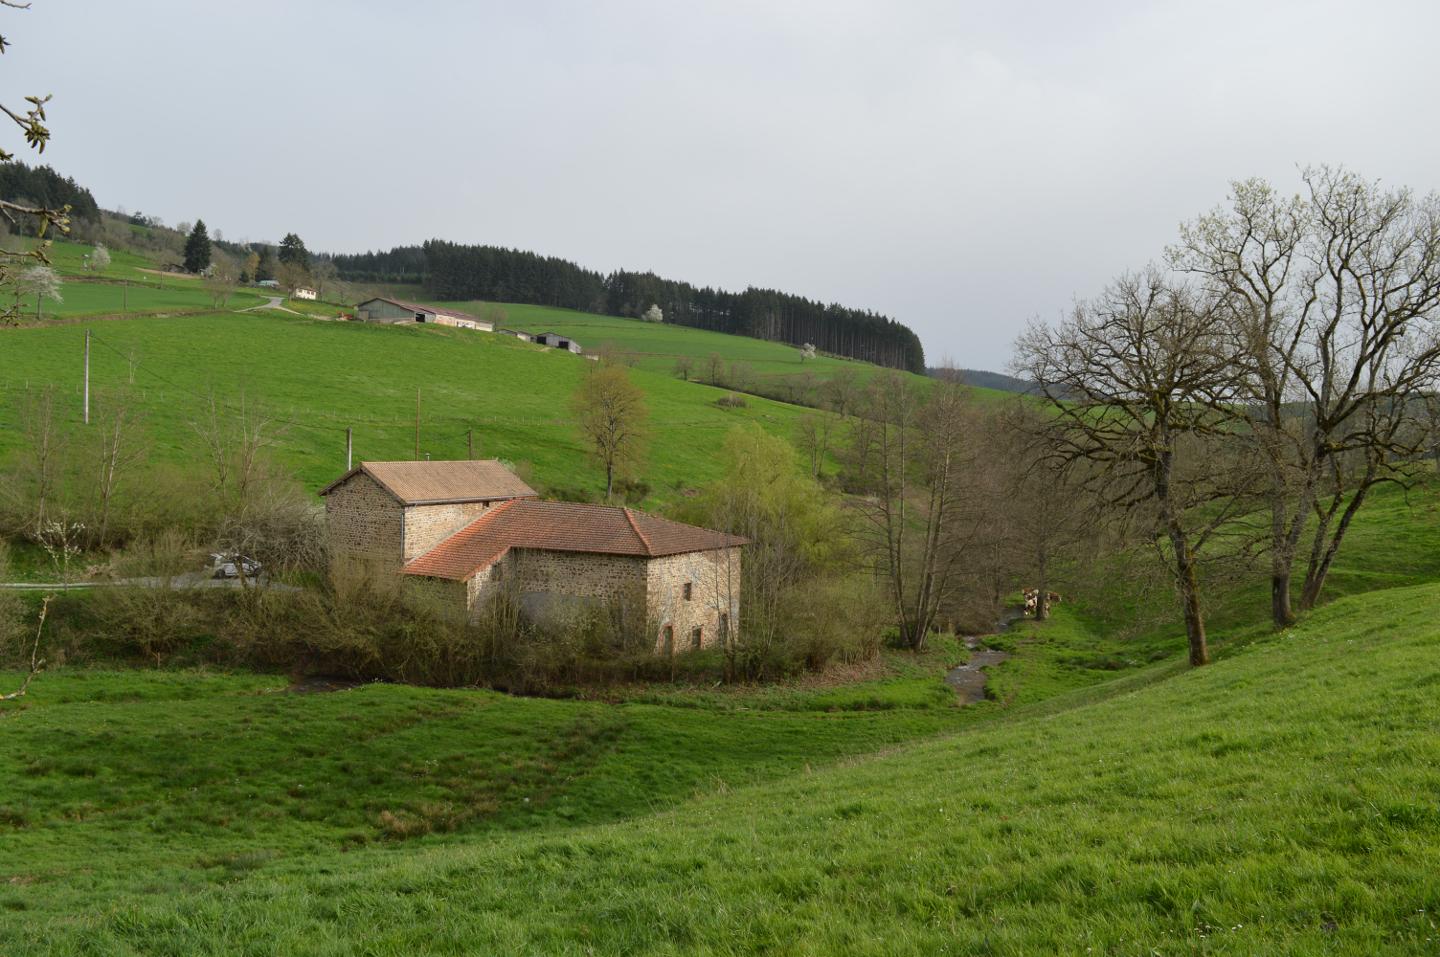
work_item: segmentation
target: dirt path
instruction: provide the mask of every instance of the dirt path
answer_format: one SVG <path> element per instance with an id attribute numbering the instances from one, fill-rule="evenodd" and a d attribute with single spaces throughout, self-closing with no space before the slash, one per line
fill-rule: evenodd
<path id="1" fill-rule="evenodd" d="M 954 689 L 961 704 L 966 705 L 984 700 L 988 677 L 984 669 L 989 666 L 998 664 L 1010 658 L 1009 653 L 989 648 L 984 645 L 984 639 L 989 636 L 964 636 L 963 641 L 971 653 L 968 662 L 952 669 L 945 675 L 945 681 Z M 995 634 L 1005 631 L 1016 621 L 1024 617 L 1024 610 L 1010 609 L 997 625 Z"/>

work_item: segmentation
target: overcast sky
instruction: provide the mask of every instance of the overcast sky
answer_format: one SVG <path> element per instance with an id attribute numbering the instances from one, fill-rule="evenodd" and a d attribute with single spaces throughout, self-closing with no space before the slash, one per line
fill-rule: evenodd
<path id="1" fill-rule="evenodd" d="M 229 239 L 275 239 L 293 229 L 315 250 L 358 251 L 439 238 L 533 249 L 602 270 L 624 267 L 736 290 L 752 283 L 882 312 L 912 325 L 932 360 L 1001 370 L 1016 332 L 1032 316 L 1051 318 L 1119 272 L 1158 256 L 1179 222 L 1223 200 L 1230 180 L 1257 174 L 1293 186 L 1298 163 L 1345 163 L 1369 176 L 1427 191 L 1437 186 L 1440 2 L 846 2 L 476 2 L 472 0 L 256 0 L 223 4 L 190 0 L 35 0 L 31 12 L 2 11 L 7 95 L 52 91 L 50 163 L 92 189 L 101 205 L 145 211 L 172 223 L 202 218 Z"/>

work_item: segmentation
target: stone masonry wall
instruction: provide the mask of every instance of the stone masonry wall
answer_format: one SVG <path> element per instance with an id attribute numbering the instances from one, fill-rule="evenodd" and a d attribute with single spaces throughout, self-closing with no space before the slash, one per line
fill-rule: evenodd
<path id="1" fill-rule="evenodd" d="M 401 505 L 364 472 L 355 475 L 325 496 L 325 504 L 328 542 L 332 567 L 357 560 L 388 569 L 398 569 L 402 553 L 403 521 Z"/>
<path id="2" fill-rule="evenodd" d="M 641 601 L 646 592 L 646 563 L 643 558 L 585 553 L 523 549 L 513 551 L 507 557 L 508 565 L 501 563 L 503 575 L 514 574 L 522 608 L 532 619 L 541 620 L 561 616 L 568 610 L 586 602 Z"/>
<path id="3" fill-rule="evenodd" d="M 524 612 L 536 621 L 556 620 L 580 604 L 628 600 L 638 602 L 643 595 L 647 621 L 654 625 L 656 653 L 681 652 L 695 647 L 695 629 L 699 628 L 701 648 L 722 644 L 727 630 L 739 622 L 741 558 L 739 547 L 651 559 L 584 553 L 516 549 L 469 581 L 466 596 L 472 619 L 486 602 L 508 584 L 516 589 Z M 667 645 L 666 626 L 672 630 L 673 638 Z M 685 585 L 690 585 L 690 598 L 685 597 Z"/>
<path id="4" fill-rule="evenodd" d="M 657 626 L 656 649 L 659 654 L 695 649 L 695 629 L 699 629 L 699 648 L 722 644 L 727 629 L 734 628 L 739 621 L 741 556 L 739 547 L 690 553 L 653 559 L 647 563 L 647 606 L 650 620 Z M 673 643 L 667 641 L 666 626 L 673 628 Z M 690 598 L 684 597 L 687 583 L 690 587 Z"/>
<path id="5" fill-rule="evenodd" d="M 491 503 L 473 502 L 410 506 L 404 509 L 402 541 L 403 545 L 403 561 L 408 562 L 431 550 L 443 540 L 461 529 L 484 513 Z"/>

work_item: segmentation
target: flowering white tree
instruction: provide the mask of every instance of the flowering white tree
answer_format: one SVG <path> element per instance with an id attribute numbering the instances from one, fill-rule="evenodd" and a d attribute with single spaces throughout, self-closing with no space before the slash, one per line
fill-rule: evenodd
<path id="1" fill-rule="evenodd" d="M 642 320 L 649 322 L 660 323 L 664 322 L 663 312 L 657 304 L 652 304 L 641 316 Z"/>
<path id="2" fill-rule="evenodd" d="M 800 348 L 801 358 L 802 362 L 816 358 L 817 353 L 815 345 L 811 343 L 805 343 Z"/>
<path id="3" fill-rule="evenodd" d="M 19 287 L 23 294 L 36 296 L 36 319 L 42 318 L 41 308 L 44 300 L 48 298 L 58 303 L 63 301 L 61 293 L 61 281 L 58 274 L 53 268 L 43 265 L 35 265 L 21 273 Z"/>
<path id="4" fill-rule="evenodd" d="M 101 244 L 97 243 L 94 248 L 89 258 L 91 268 L 98 271 L 103 270 L 111 264 L 111 257 L 107 249 Z"/>

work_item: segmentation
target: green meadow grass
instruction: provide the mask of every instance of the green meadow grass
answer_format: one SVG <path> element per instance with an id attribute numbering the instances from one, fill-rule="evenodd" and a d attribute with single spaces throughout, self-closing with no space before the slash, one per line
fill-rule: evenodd
<path id="1" fill-rule="evenodd" d="M 272 678 L 194 674 L 60 673 L 37 685 L 32 702 L 4 719 L 0 936 L 15 954 L 684 953 L 735 954 L 1434 953 L 1440 893 L 1440 585 L 1348 597 L 1214 665 L 1092 687 L 1012 709 L 946 734 L 940 710 L 750 711 L 509 699 L 495 694 L 376 686 L 324 695 L 286 695 Z M 427 825 L 454 832 L 402 837 Z"/>
<path id="2" fill-rule="evenodd" d="M 157 460 L 194 466 L 202 455 L 194 427 L 212 393 L 233 410 L 243 400 L 286 422 L 278 453 L 314 489 L 343 471 L 345 428 L 353 427 L 356 460 L 413 458 L 417 388 L 421 407 L 421 453 L 438 459 L 466 457 L 468 431 L 473 429 L 476 455 L 529 463 L 537 480 L 553 486 L 603 489 L 603 477 L 589 462 L 569 408 L 570 395 L 592 366 L 588 359 L 503 337 L 443 327 L 381 326 L 252 313 L 128 319 L 93 324 L 92 399 L 97 411 L 114 391 L 133 389 L 140 399 Z M 725 409 L 714 404 L 724 391 L 638 368 L 633 377 L 647 394 L 652 434 L 643 478 L 651 485 L 651 503 L 664 503 L 719 476 L 723 435 L 738 423 L 752 422 L 792 439 L 803 408 L 751 397 L 743 409 Z M 0 329 L 0 458 L 16 449 L 19 409 L 26 389 L 52 382 L 60 387 L 65 414 L 78 420 L 84 326 L 73 324 Z"/>
<path id="3" fill-rule="evenodd" d="M 46 254 L 52 267 L 64 277 L 101 277 L 120 280 L 142 281 L 154 283 L 160 278 L 152 272 L 145 271 L 159 268 L 153 260 L 143 255 L 115 248 L 106 247 L 112 262 L 103 270 L 86 268 L 85 259 L 95 248 L 91 245 L 64 239 L 55 239 L 47 249 Z M 38 245 L 36 240 L 23 240 L 26 249 L 33 249 Z M 166 277 L 166 282 L 182 282 L 187 281 Z M 188 280 L 197 284 L 199 280 Z"/>
<path id="4" fill-rule="evenodd" d="M 66 278 L 61 287 L 62 302 L 45 301 L 42 306 L 42 319 L 96 316 L 118 316 L 149 313 L 191 313 L 212 311 L 214 307 L 210 294 L 194 281 L 166 279 L 158 286 L 155 276 L 144 281 L 148 284 L 132 284 L 127 287 L 116 281 L 94 281 Z M 266 300 L 253 293 L 241 290 L 231 295 L 225 309 L 242 309 L 262 303 Z M 35 316 L 34 297 L 24 296 L 21 300 L 23 315 L 31 319 Z"/>
<path id="5" fill-rule="evenodd" d="M 1342 578 L 1382 588 L 1338 599 L 1282 635 L 1259 629 L 1266 605 L 1243 591 L 1217 597 L 1230 610 L 1215 632 L 1219 662 L 1188 670 L 1174 629 L 1120 638 L 1098 629 L 1085 600 L 1067 601 L 1048 624 L 1023 623 L 999 640 L 1014 656 L 990 672 L 994 699 L 961 709 L 939 679 L 965 652 L 942 637 L 922 656 L 888 650 L 878 665 L 842 684 L 811 679 L 765 687 L 619 689 L 611 700 L 545 700 L 375 684 L 332 693 L 294 694 L 277 675 L 61 668 L 41 675 L 28 698 L 0 710 L 0 937 L 14 954 L 683 953 L 746 954 L 1314 953 L 1433 953 L 1440 863 L 1440 585 L 1404 583 L 1440 577 L 1433 487 L 1420 494 L 1387 493 L 1360 515 Z M 1154 656 L 1116 671 L 1086 662 Z"/>
<path id="6" fill-rule="evenodd" d="M 212 299 L 199 277 L 180 277 L 145 271 L 158 268 L 156 263 L 142 255 L 110 248 L 111 264 L 103 270 L 85 269 L 84 257 L 93 251 L 94 246 L 58 239 L 46 250 L 52 266 L 61 276 L 61 302 L 45 300 L 40 313 L 44 319 L 138 314 L 193 313 L 213 310 Z M 248 308 L 267 300 L 253 291 L 241 289 L 232 295 L 225 308 L 229 310 Z M 34 318 L 36 310 L 34 297 L 24 296 L 20 298 L 23 317 Z M 33 248 L 37 241 L 25 240 L 27 247 Z"/>
<path id="7" fill-rule="evenodd" d="M 850 369 L 863 380 L 877 368 L 867 363 L 822 356 L 802 362 L 799 350 L 787 344 L 664 323 L 654 323 L 535 305 L 498 303 L 506 314 L 505 326 L 537 334 L 552 331 L 577 340 L 587 351 L 599 351 L 606 345 L 632 356 L 640 368 L 673 375 L 677 358 L 688 357 L 694 360 L 691 379 L 704 379 L 704 360 L 712 354 L 720 354 L 727 363 L 736 361 L 748 364 L 757 374 L 767 378 L 811 372 L 823 379 L 839 369 Z M 482 316 L 489 303 L 475 301 L 436 303 Z"/>

